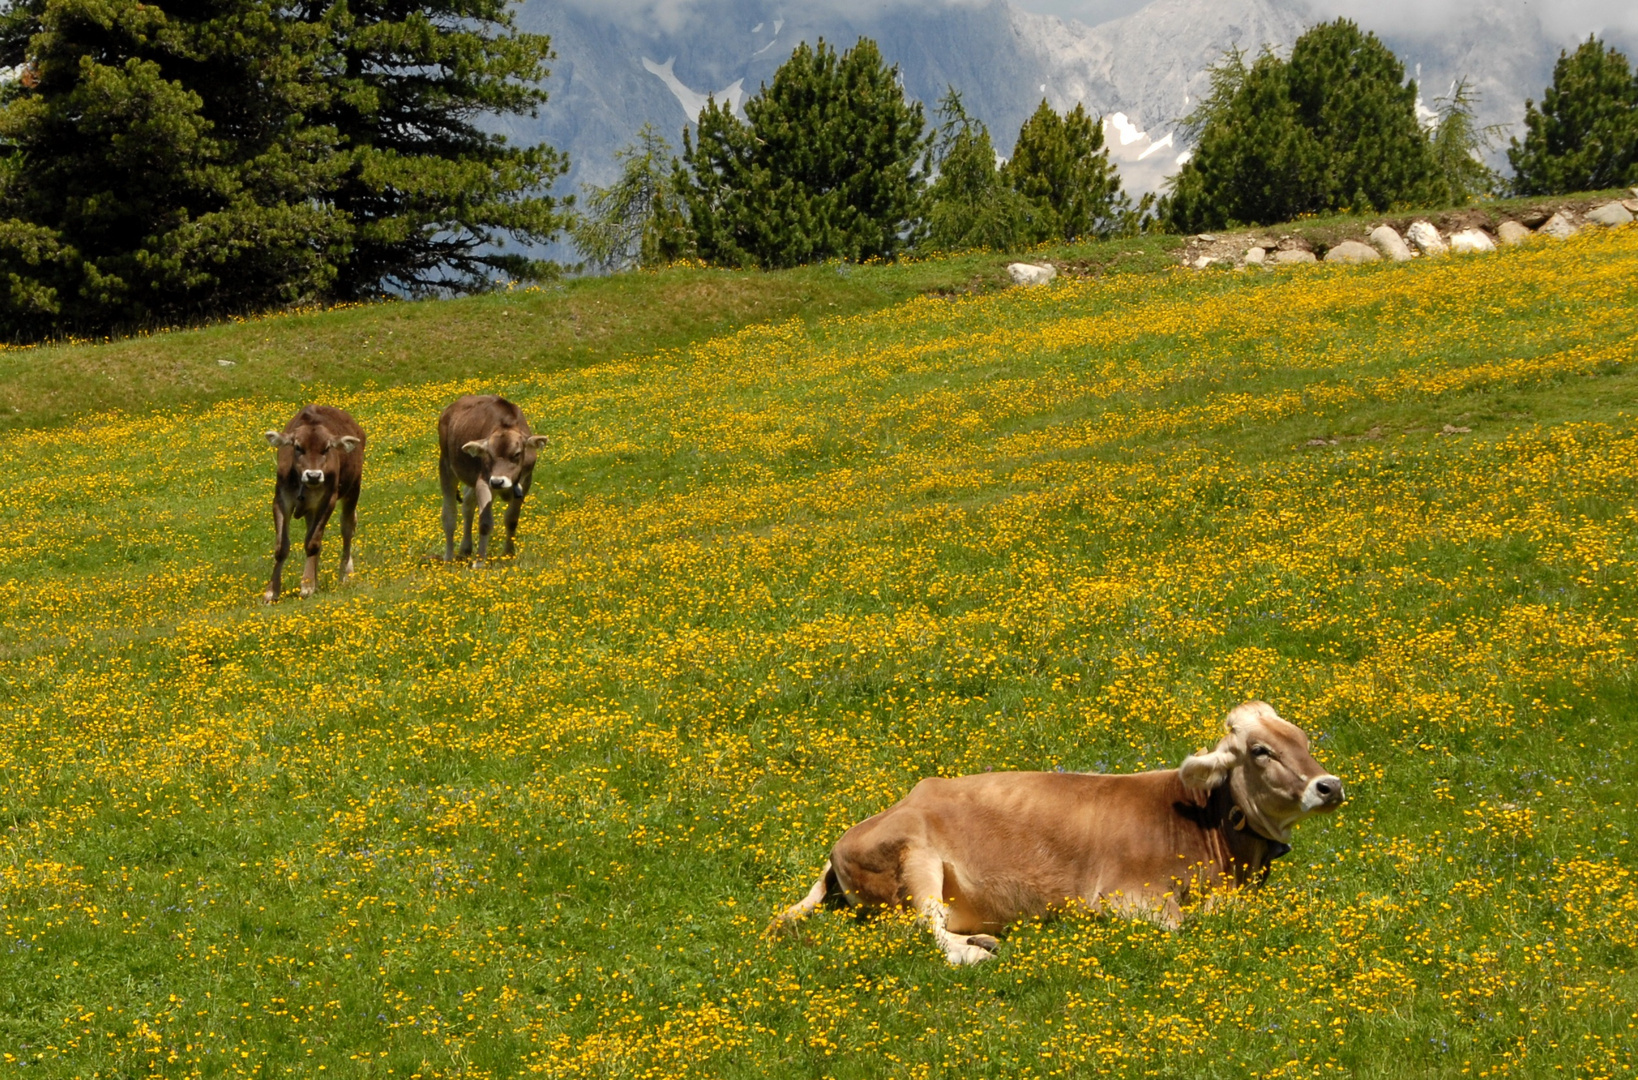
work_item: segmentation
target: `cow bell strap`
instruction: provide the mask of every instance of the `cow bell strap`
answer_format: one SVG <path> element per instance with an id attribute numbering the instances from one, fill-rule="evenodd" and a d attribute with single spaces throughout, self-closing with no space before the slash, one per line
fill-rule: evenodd
<path id="1" fill-rule="evenodd" d="M 1268 858 L 1272 861 L 1290 852 L 1291 846 L 1287 843 L 1264 836 L 1251 825 L 1243 809 L 1237 803 L 1231 805 L 1227 818 L 1228 824 L 1237 831 L 1248 831 L 1262 839 L 1269 845 Z"/>

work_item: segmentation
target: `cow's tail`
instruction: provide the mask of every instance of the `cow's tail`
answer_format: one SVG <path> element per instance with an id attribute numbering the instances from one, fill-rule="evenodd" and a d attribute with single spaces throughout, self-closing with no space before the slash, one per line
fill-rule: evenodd
<path id="1" fill-rule="evenodd" d="M 765 931 L 766 937 L 793 936 L 797 934 L 797 924 L 832 898 L 838 898 L 843 894 L 831 862 L 827 860 L 822 872 L 812 887 L 802 900 L 784 910 L 774 918 Z"/>

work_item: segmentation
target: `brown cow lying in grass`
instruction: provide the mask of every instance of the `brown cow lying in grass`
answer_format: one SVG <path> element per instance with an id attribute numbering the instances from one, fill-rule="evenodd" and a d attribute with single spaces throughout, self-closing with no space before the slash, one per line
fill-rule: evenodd
<path id="1" fill-rule="evenodd" d="M 1264 880 L 1272 860 L 1288 852 L 1291 827 L 1312 813 L 1333 811 L 1344 799 L 1343 784 L 1313 759 L 1305 732 L 1280 718 L 1268 704 L 1253 700 L 1229 712 L 1225 735 L 1214 750 L 1189 756 L 1178 769 L 1127 775 L 1025 772 L 924 779 L 901 802 L 846 831 L 807 897 L 778 916 L 769 931 L 787 930 L 826 901 L 865 908 L 902 907 L 917 910 L 952 964 L 976 963 L 992 957 L 999 943 L 991 936 L 1017 920 L 1072 906 L 1152 917 L 1172 928 L 1180 924 L 1182 905 L 1211 891 Z"/>
<path id="2" fill-rule="evenodd" d="M 289 552 L 289 525 L 291 517 L 306 518 L 305 558 L 300 595 L 307 598 L 316 590 L 319 558 L 324 530 L 338 502 L 342 508 L 342 548 L 340 574 L 343 581 L 353 572 L 352 543 L 356 525 L 356 509 L 361 487 L 365 440 L 364 431 L 348 413 L 334 407 L 314 404 L 302 408 L 281 431 L 267 431 L 264 437 L 277 451 L 273 510 L 276 538 L 275 559 L 271 578 L 262 598 L 270 604 L 280 596 L 282 568 Z"/>
<path id="3" fill-rule="evenodd" d="M 473 553 L 472 528 L 475 510 L 480 518 L 476 566 L 484 564 L 493 522 L 490 503 L 497 493 L 506 503 L 504 554 L 511 556 L 523 501 L 530 487 L 539 449 L 549 441 L 545 435 L 533 435 L 520 407 L 495 395 L 463 396 L 446 408 L 439 418 L 439 473 L 443 496 L 443 526 L 446 537 L 445 561 L 454 559 L 455 505 L 461 501 L 460 485 L 467 486 L 461 558 Z"/>

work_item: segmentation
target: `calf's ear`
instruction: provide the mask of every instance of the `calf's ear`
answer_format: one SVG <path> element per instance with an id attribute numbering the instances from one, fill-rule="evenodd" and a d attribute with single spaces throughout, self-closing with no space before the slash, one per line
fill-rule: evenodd
<path id="1" fill-rule="evenodd" d="M 487 452 L 487 446 L 486 442 L 480 441 L 469 441 L 461 447 L 462 451 L 474 458 L 480 458 Z"/>
<path id="2" fill-rule="evenodd" d="M 1197 791 L 1209 791 L 1221 784 L 1241 759 L 1241 749 L 1239 736 L 1232 732 L 1221 739 L 1214 750 L 1193 754 L 1184 759 L 1179 768 L 1179 776 L 1185 787 Z"/>
<path id="3" fill-rule="evenodd" d="M 342 449 L 344 453 L 352 453 L 360 444 L 360 440 L 353 436 L 349 435 L 345 435 L 331 441 L 330 446 L 338 446 Z"/>
<path id="4" fill-rule="evenodd" d="M 264 438 L 269 445 L 276 448 L 290 445 L 293 441 L 290 436 L 282 432 L 270 430 L 264 433 Z"/>
<path id="5" fill-rule="evenodd" d="M 525 441 L 528 446 L 537 450 L 549 444 L 550 441 L 547 435 L 530 435 Z"/>

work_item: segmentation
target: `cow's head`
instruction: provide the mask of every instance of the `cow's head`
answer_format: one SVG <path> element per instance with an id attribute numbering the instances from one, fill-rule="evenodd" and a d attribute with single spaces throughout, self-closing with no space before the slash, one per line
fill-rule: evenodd
<path id="1" fill-rule="evenodd" d="M 539 449 L 548 443 L 549 439 L 543 435 L 525 435 L 515 428 L 502 426 L 493 431 L 487 439 L 470 441 L 461 446 L 462 451 L 478 460 L 490 486 L 504 496 L 514 493 L 518 499 L 526 495 Z"/>
<path id="2" fill-rule="evenodd" d="M 1226 733 L 1213 750 L 1192 755 L 1183 761 L 1178 772 L 1185 786 L 1199 792 L 1209 792 L 1227 779 L 1234 799 L 1253 829 L 1269 839 L 1286 842 L 1294 824 L 1313 813 L 1333 811 L 1346 798 L 1341 780 L 1324 769 L 1310 754 L 1308 737 L 1301 729 L 1279 717 L 1269 704 L 1253 700 L 1232 709 L 1225 722 Z"/>
<path id="3" fill-rule="evenodd" d="M 267 443 L 279 451 L 278 467 L 281 474 L 290 476 L 304 486 L 318 486 L 324 484 L 327 477 L 335 477 L 339 471 L 343 455 L 354 453 L 362 443 L 353 435 L 335 435 L 324 427 L 308 424 L 287 432 L 269 431 L 263 433 Z"/>

